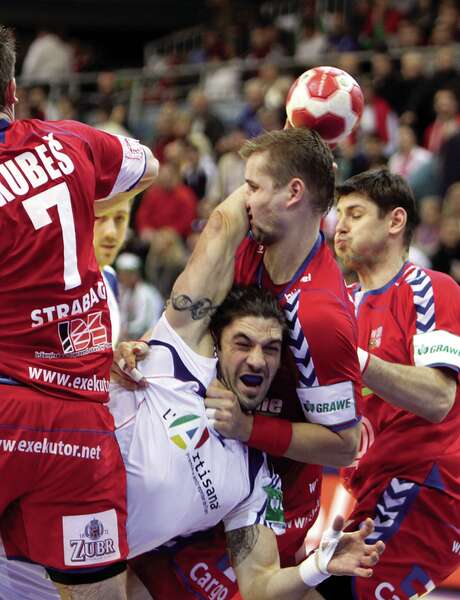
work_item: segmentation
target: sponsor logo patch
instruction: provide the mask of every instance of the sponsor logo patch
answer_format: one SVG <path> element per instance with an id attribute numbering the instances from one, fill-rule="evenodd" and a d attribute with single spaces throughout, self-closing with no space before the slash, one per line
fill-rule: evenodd
<path id="1" fill-rule="evenodd" d="M 107 511 L 85 515 L 62 516 L 64 551 L 64 564 L 68 566 L 80 566 L 106 563 L 120 558 L 117 518 L 115 509 L 111 509 Z"/>

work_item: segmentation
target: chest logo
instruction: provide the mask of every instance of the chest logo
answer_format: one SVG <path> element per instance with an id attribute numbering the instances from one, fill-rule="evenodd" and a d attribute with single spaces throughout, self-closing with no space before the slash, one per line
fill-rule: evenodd
<path id="1" fill-rule="evenodd" d="M 371 333 L 368 346 L 370 350 L 372 349 L 379 348 L 381 344 L 383 330 L 383 326 L 381 326 L 371 331 Z"/>

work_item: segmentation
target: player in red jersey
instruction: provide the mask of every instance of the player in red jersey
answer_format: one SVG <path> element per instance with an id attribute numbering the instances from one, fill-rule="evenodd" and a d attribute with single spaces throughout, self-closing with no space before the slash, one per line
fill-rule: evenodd
<path id="1" fill-rule="evenodd" d="M 145 188 L 157 172 L 157 163 L 149 150 L 136 141 L 99 132 L 81 123 L 66 121 L 15 120 L 16 88 L 14 77 L 15 53 L 14 38 L 10 30 L 0 27 L 0 313 L 2 328 L 0 347 L 1 422 L 0 461 L 2 484 L 0 491 L 0 528 L 7 556 L 43 564 L 64 598 L 76 599 L 95 597 L 112 600 L 125 597 L 122 584 L 126 553 L 124 468 L 113 431 L 113 421 L 106 407 L 111 358 L 110 323 L 105 288 L 93 253 L 94 214 Z"/>
<path id="2" fill-rule="evenodd" d="M 332 154 L 316 133 L 297 128 L 268 133 L 246 143 L 241 153 L 247 159 L 246 176 L 251 233 L 239 249 L 236 262 L 236 280 L 240 283 L 257 283 L 277 294 L 288 318 L 291 330 L 289 355 L 267 398 L 256 415 L 243 414 L 235 396 L 219 386 L 208 391 L 207 403 L 216 427 L 222 434 L 239 439 L 274 456 L 276 467 L 282 478 L 287 531 L 278 540 L 282 566 L 296 564 L 295 554 L 319 513 L 322 472 L 322 465 L 342 466 L 351 464 L 357 451 L 360 430 L 359 417 L 361 381 L 356 353 L 357 333 L 352 307 L 341 272 L 320 231 L 320 219 L 333 202 L 334 180 Z M 209 582 L 218 580 L 229 596 L 236 591 L 236 584 L 225 553 L 225 538 L 216 530 L 198 539 L 182 541 L 178 548 L 168 548 L 148 558 L 136 559 L 136 570 L 156 598 L 172 597 L 172 590 L 182 598 L 195 597 L 208 599 L 213 589 Z M 155 577 L 155 565 L 161 565 L 162 578 Z M 176 579 L 164 576 L 168 570 L 176 572 Z"/>
<path id="3" fill-rule="evenodd" d="M 358 460 L 345 474 L 347 484 L 358 501 L 350 520 L 354 523 L 364 515 L 373 517 L 376 528 L 369 541 L 383 540 L 388 547 L 381 563 L 366 583 L 350 580 L 347 588 L 343 579 L 320 586 L 321 598 L 338 598 L 360 600 L 412 600 L 423 597 L 460 565 L 460 408 L 458 378 L 460 366 L 460 288 L 448 275 L 419 267 L 407 261 L 407 251 L 416 221 L 416 208 L 411 190 L 401 177 L 382 170 L 357 175 L 338 187 L 338 221 L 335 240 L 337 252 L 347 267 L 357 272 L 360 282 L 352 287 L 358 319 L 360 353 L 364 384 L 362 445 Z"/>

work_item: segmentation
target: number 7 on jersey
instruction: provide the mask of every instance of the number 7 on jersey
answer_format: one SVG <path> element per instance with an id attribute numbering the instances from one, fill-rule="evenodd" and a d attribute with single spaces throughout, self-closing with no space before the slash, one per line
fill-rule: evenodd
<path id="1" fill-rule="evenodd" d="M 54 186 L 23 201 L 22 203 L 36 231 L 52 223 L 52 219 L 48 211 L 50 207 L 57 206 L 57 211 L 62 233 L 64 261 L 64 276 L 65 290 L 69 290 L 81 285 L 81 278 L 78 270 L 76 240 L 75 226 L 69 189 L 65 181 Z"/>

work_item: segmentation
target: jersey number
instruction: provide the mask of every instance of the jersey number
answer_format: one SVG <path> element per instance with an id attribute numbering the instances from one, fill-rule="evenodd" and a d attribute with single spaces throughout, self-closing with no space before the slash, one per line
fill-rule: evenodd
<path id="1" fill-rule="evenodd" d="M 38 230 L 52 223 L 51 217 L 48 211 L 49 208 L 57 206 L 58 216 L 62 233 L 64 261 L 64 270 L 63 274 L 65 286 L 65 290 L 70 290 L 81 285 L 81 278 L 78 269 L 75 224 L 72 209 L 70 193 L 66 183 L 62 182 L 53 187 L 48 189 L 29 198 L 22 203 L 35 229 Z"/>

